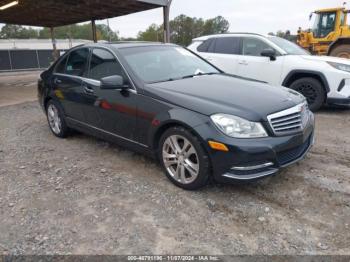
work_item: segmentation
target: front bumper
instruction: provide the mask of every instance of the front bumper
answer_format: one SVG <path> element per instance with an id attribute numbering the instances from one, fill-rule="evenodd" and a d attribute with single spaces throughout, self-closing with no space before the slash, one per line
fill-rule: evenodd
<path id="1" fill-rule="evenodd" d="M 282 168 L 286 167 L 295 163 L 305 158 L 305 157 L 311 148 L 314 143 L 314 134 L 312 133 L 306 141 L 302 144 L 291 149 L 279 152 L 275 152 L 276 156 L 275 160 L 271 162 L 270 161 L 263 163 L 259 165 L 251 166 L 233 167 L 226 173 L 222 175 L 225 178 L 237 180 L 245 180 L 245 181 L 258 179 L 275 174 Z"/>
<path id="2" fill-rule="evenodd" d="M 227 141 L 219 141 L 226 144 L 230 152 L 223 152 L 210 150 L 210 155 L 212 163 L 213 174 L 216 181 L 223 182 L 238 181 L 236 180 L 245 181 L 254 180 L 272 175 L 276 173 L 281 169 L 302 160 L 307 154 L 314 143 L 314 117 L 312 114 L 309 122 L 305 129 L 301 132 L 292 135 L 275 137 L 271 136 L 266 138 L 252 139 L 243 139 L 223 138 Z"/>
<path id="3" fill-rule="evenodd" d="M 346 107 L 350 107 L 350 97 L 346 98 L 328 98 L 327 100 L 327 104 L 331 106 L 337 106 Z"/>
<path id="4" fill-rule="evenodd" d="M 331 82 L 335 84 L 327 95 L 327 98 L 326 103 L 331 106 L 336 106 L 349 107 L 350 105 L 350 79 L 348 75 L 350 73 L 346 73 L 346 77 L 344 77 L 344 73 L 342 73 L 341 77 L 343 77 Z"/>

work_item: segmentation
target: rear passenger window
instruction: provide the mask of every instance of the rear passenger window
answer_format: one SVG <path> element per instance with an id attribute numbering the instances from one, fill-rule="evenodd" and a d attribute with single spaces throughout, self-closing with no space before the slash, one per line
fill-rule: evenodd
<path id="1" fill-rule="evenodd" d="M 127 78 L 120 64 L 116 59 L 113 54 L 106 50 L 97 48 L 95 49 L 94 49 L 92 53 L 90 65 L 89 78 L 97 80 L 101 80 L 102 78 L 110 76 L 117 75 L 124 76 L 122 77 L 126 80 Z"/>
<path id="2" fill-rule="evenodd" d="M 66 67 L 66 74 L 77 76 L 85 76 L 88 57 L 89 55 L 89 49 L 85 48 L 82 48 L 71 52 L 69 56 L 68 61 Z"/>
<path id="3" fill-rule="evenodd" d="M 250 56 L 261 56 L 262 51 L 266 49 L 274 49 L 271 47 L 266 43 L 259 39 L 253 38 L 243 38 L 243 45 L 242 47 L 243 55 Z"/>
<path id="4" fill-rule="evenodd" d="M 217 38 L 215 42 L 214 52 L 216 53 L 225 54 L 239 54 L 240 44 L 240 38 L 236 37 L 220 37 L 222 38 Z"/>
<path id="5" fill-rule="evenodd" d="M 211 44 L 214 40 L 215 39 L 208 39 L 198 46 L 197 51 L 202 52 L 208 52 L 208 50 Z"/>

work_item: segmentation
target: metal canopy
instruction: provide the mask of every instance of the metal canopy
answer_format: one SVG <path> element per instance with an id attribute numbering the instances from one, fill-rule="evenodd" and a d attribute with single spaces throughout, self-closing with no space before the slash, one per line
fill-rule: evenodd
<path id="1" fill-rule="evenodd" d="M 0 10 L 0 23 L 16 24 L 33 26 L 48 27 L 55 27 L 95 20 L 100 20 L 129 14 L 161 7 L 167 7 L 168 1 L 166 0 L 19 0 L 19 4 L 4 10 Z M 7 4 L 13 0 L 0 0 L 0 6 Z"/>

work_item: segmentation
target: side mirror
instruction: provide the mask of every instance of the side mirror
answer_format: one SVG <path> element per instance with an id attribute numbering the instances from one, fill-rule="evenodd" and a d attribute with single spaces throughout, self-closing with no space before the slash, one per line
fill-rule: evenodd
<path id="1" fill-rule="evenodd" d="M 124 84 L 124 80 L 122 76 L 118 75 L 115 75 L 111 76 L 105 77 L 101 79 L 101 84 L 100 88 L 103 89 L 115 89 L 124 90 L 128 89 L 128 86 Z"/>
<path id="2" fill-rule="evenodd" d="M 269 57 L 271 61 L 275 61 L 276 59 L 276 51 L 272 49 L 265 49 L 261 52 L 261 56 L 265 57 Z"/>

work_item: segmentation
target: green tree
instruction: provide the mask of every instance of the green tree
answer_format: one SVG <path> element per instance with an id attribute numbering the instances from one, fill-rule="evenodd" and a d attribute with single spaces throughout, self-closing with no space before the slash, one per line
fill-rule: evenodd
<path id="1" fill-rule="evenodd" d="M 162 27 L 155 24 L 151 24 L 145 31 L 140 31 L 138 34 L 137 39 L 143 41 L 155 41 L 160 42 L 158 41 L 163 41 L 163 34 Z"/>
<path id="2" fill-rule="evenodd" d="M 0 38 L 4 39 L 15 38 L 20 39 L 33 38 L 37 38 L 38 36 L 38 31 L 30 27 L 28 28 L 18 25 L 5 24 L 1 29 L 0 34 Z"/>
<path id="3" fill-rule="evenodd" d="M 230 25 L 228 21 L 224 18 L 222 16 L 218 16 L 218 17 L 205 21 L 204 28 L 204 34 L 208 35 L 211 34 L 226 33 L 228 30 Z"/>
<path id="4" fill-rule="evenodd" d="M 181 15 L 170 21 L 171 35 L 171 41 L 174 43 L 182 45 L 187 45 L 191 43 L 192 39 L 204 34 L 204 23 L 203 19 L 192 18 L 185 15 Z"/>
<path id="5" fill-rule="evenodd" d="M 60 39 L 70 38 L 75 39 L 82 39 L 91 40 L 93 39 L 92 34 L 91 24 L 73 25 L 65 26 L 55 28 L 55 38 Z M 117 32 L 113 32 L 107 25 L 101 24 L 96 25 L 97 37 L 98 40 L 109 40 L 109 37 L 113 41 L 118 41 L 119 37 Z M 51 37 L 50 30 L 49 28 L 43 28 L 39 33 L 39 38 L 47 39 Z"/>
<path id="6" fill-rule="evenodd" d="M 191 43 L 192 39 L 204 35 L 222 33 L 228 32 L 229 27 L 229 23 L 227 20 L 220 16 L 212 19 L 204 20 L 201 18 L 189 17 L 182 14 L 170 21 L 171 38 L 171 42 L 181 45 L 186 46 Z M 152 24 L 151 26 L 144 31 L 139 32 L 138 36 L 138 40 L 145 41 L 163 41 L 163 25 Z"/>

